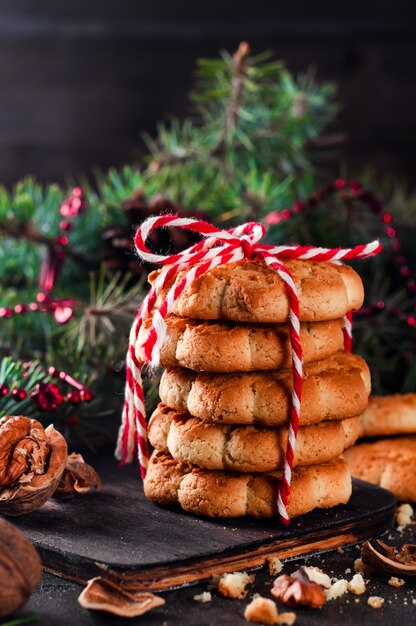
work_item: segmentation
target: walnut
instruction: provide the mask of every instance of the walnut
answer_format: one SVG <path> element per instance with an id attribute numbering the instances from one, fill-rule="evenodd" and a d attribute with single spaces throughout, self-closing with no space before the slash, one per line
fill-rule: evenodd
<path id="1" fill-rule="evenodd" d="M 96 471 L 88 464 L 84 460 L 81 454 L 71 453 L 67 458 L 65 468 L 57 489 L 55 490 L 54 497 L 58 496 L 62 498 L 69 498 L 73 497 L 75 493 L 88 493 L 92 488 L 99 489 L 101 485 L 101 481 Z"/>
<path id="2" fill-rule="evenodd" d="M 41 562 L 37 551 L 21 531 L 6 521 L 0 519 L 0 617 L 6 616 L 22 607 L 39 585 L 42 572 Z"/>
<path id="3" fill-rule="evenodd" d="M 274 582 L 271 593 L 274 597 L 280 600 L 285 604 L 290 606 L 294 606 L 298 605 L 313 608 L 318 608 L 325 604 L 325 596 L 322 585 L 310 580 L 305 569 L 302 567 L 290 576 L 284 574 L 278 577 Z"/>
<path id="4" fill-rule="evenodd" d="M 393 577 L 393 576 L 388 580 L 388 584 L 393 587 L 398 588 L 402 587 L 405 583 L 404 579 L 399 578 L 397 577 Z"/>
<path id="5" fill-rule="evenodd" d="M 121 586 L 114 582 L 99 576 L 88 581 L 86 588 L 82 591 L 78 599 L 79 604 L 86 609 L 103 611 L 123 617 L 135 617 L 143 614 L 158 606 L 165 605 L 165 600 L 160 597 L 148 592 L 127 592 Z"/>
<path id="6" fill-rule="evenodd" d="M 378 545 L 384 550 L 385 554 L 377 550 L 367 540 L 361 547 L 361 555 L 364 563 L 372 566 L 375 570 L 392 574 L 412 577 L 416 576 L 416 544 L 404 544 L 402 548 L 398 551 L 394 548 L 385 544 L 381 541 L 377 540 Z"/>
<path id="7" fill-rule="evenodd" d="M 64 469 L 67 456 L 67 447 L 64 437 L 51 425 L 45 430 L 39 421 L 22 416 L 5 416 L 0 421 L 0 514 L 13 516 L 22 515 L 38 508 L 44 504 L 56 489 Z"/>

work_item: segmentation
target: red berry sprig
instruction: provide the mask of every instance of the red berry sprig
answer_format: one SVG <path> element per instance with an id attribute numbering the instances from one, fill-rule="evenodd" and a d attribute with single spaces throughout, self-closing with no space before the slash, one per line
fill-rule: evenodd
<path id="1" fill-rule="evenodd" d="M 401 244 L 397 235 L 397 231 L 393 224 L 392 214 L 384 210 L 384 206 L 381 200 L 373 193 L 364 189 L 358 181 L 347 181 L 339 179 L 316 192 L 305 200 L 296 200 L 292 208 L 281 211 L 273 211 L 265 217 L 264 222 L 266 226 L 277 224 L 316 206 L 319 202 L 336 193 L 345 190 L 350 192 L 352 199 L 361 201 L 374 213 L 378 216 L 382 223 L 385 234 L 391 240 L 394 257 L 400 273 L 404 280 L 408 292 L 413 298 L 416 293 L 416 281 L 412 276 L 403 253 Z M 410 314 L 397 307 L 391 309 L 392 314 L 406 321 L 408 325 L 412 327 L 416 326 L 416 302 Z M 362 315 L 369 315 L 382 311 L 385 307 L 385 302 L 381 300 L 362 308 L 358 313 Z"/>
<path id="2" fill-rule="evenodd" d="M 31 392 L 29 397 L 39 411 L 46 412 L 53 412 L 60 406 L 65 403 L 69 403 L 75 405 L 84 402 L 90 402 L 94 396 L 91 390 L 66 373 L 54 367 L 49 367 L 48 372 L 49 376 L 56 378 L 66 383 L 75 388 L 75 391 L 69 391 L 65 396 L 61 391 L 60 387 L 54 383 L 41 381 L 37 383 L 35 389 Z M 23 387 L 13 387 L 11 390 L 7 383 L 3 382 L 0 386 L 0 398 L 10 395 L 16 402 L 20 402 L 24 400 L 28 397 L 28 393 Z"/>
<path id="3" fill-rule="evenodd" d="M 8 307 L 0 307 L 0 318 L 10 319 L 15 315 L 24 315 L 31 312 L 45 312 L 53 314 L 56 322 L 60 324 L 66 323 L 72 318 L 76 301 L 72 299 L 53 299 L 50 295 L 57 281 L 63 265 L 69 240 L 67 234 L 72 228 L 74 220 L 87 208 L 87 204 L 84 193 L 80 187 L 76 187 L 69 198 L 65 199 L 60 207 L 59 212 L 64 219 L 60 222 L 61 233 L 51 241 L 51 245 L 47 247 L 47 252 L 41 267 L 38 283 L 40 291 L 37 295 L 36 302 L 25 304 L 19 303 L 12 308 Z"/>

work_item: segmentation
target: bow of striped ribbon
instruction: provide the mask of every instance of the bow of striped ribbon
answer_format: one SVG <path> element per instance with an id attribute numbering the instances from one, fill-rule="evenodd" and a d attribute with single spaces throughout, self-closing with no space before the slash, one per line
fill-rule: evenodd
<path id="1" fill-rule="evenodd" d="M 300 337 L 299 298 L 293 277 L 283 262 L 291 259 L 338 262 L 349 259 L 365 258 L 381 252 L 381 244 L 377 241 L 347 249 L 331 249 L 308 246 L 274 246 L 260 243 L 266 232 L 262 223 L 250 222 L 229 230 L 222 230 L 204 221 L 170 215 L 148 218 L 139 228 L 135 236 L 135 245 L 138 255 L 145 261 L 163 266 L 141 306 L 132 325 L 126 361 L 126 381 L 125 398 L 116 451 L 116 456 L 123 464 L 132 461 L 137 450 L 142 477 L 145 477 L 149 459 L 147 440 L 146 413 L 142 381 L 142 369 L 144 365 L 158 366 L 162 347 L 166 338 L 166 318 L 179 296 L 197 278 L 217 266 L 249 259 L 261 260 L 277 272 L 284 283 L 289 305 L 289 333 L 291 348 L 293 385 L 286 457 L 277 497 L 277 510 L 282 521 L 286 524 L 290 521 L 287 511 L 301 404 L 303 367 Z M 152 253 L 146 246 L 146 241 L 152 231 L 162 227 L 177 227 L 199 233 L 203 237 L 200 242 L 177 254 L 165 255 Z M 140 348 L 145 357 L 143 363 L 137 360 L 139 328 L 150 315 L 152 319 L 149 331 Z M 344 333 L 346 350 L 351 346 L 351 313 L 345 321 Z M 159 303 L 159 297 L 162 292 L 167 294 Z"/>

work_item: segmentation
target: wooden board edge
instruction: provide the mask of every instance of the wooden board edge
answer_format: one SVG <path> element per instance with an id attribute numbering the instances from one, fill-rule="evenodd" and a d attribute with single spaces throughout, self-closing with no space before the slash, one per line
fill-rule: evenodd
<path id="1" fill-rule="evenodd" d="M 302 537 L 303 541 L 300 545 L 297 538 L 283 541 L 279 540 L 261 546 L 249 552 L 212 557 L 186 562 L 175 566 L 155 566 L 136 571 L 125 573 L 111 569 L 108 564 L 86 561 L 79 563 L 71 562 L 62 564 L 62 556 L 40 549 L 44 571 L 82 585 L 95 576 L 109 577 L 127 585 L 129 589 L 140 591 L 161 591 L 195 583 L 208 579 L 213 575 L 234 571 L 259 568 L 265 564 L 267 557 L 272 556 L 281 559 L 291 559 L 311 554 L 324 552 L 366 540 L 372 537 L 379 536 L 390 530 L 393 526 L 395 510 L 395 506 L 384 510 L 382 516 L 376 514 L 366 526 L 338 529 L 338 534 L 333 536 L 330 529 L 326 529 L 309 537 Z"/>

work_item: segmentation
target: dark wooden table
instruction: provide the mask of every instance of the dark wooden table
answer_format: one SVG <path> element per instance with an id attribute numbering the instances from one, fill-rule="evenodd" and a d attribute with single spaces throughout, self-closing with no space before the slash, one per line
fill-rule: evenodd
<path id="1" fill-rule="evenodd" d="M 263 568 L 257 572 L 255 581 L 246 600 L 242 601 L 222 598 L 214 594 L 211 602 L 202 604 L 194 600 L 194 596 L 207 589 L 207 583 L 201 584 L 161 593 L 167 604 L 140 618 L 130 620 L 83 610 L 76 602 L 82 587 L 45 573 L 40 589 L 32 597 L 28 604 L 13 617 L 37 616 L 39 626 L 90 626 L 101 625 L 122 626 L 136 623 L 145 626 L 248 626 L 243 617 L 244 608 L 254 593 L 269 597 L 272 579 Z M 412 601 L 416 596 L 416 579 L 407 579 L 404 587 L 397 589 L 386 584 L 389 576 L 372 574 L 367 585 L 367 592 L 359 597 L 348 593 L 339 599 L 329 602 L 320 610 L 296 610 L 298 617 L 296 623 L 302 626 L 330 624 L 356 625 L 367 624 L 387 625 L 394 624 L 412 625 L 416 623 L 416 606 Z M 285 563 L 284 572 L 290 573 L 301 564 L 317 565 L 332 576 L 350 579 L 354 572 L 354 560 L 360 555 L 356 545 L 345 549 L 344 555 L 334 551 Z M 398 546 L 405 542 L 416 543 L 416 525 L 405 528 L 402 534 L 396 530 L 388 534 L 384 541 Z M 366 604 L 370 594 L 385 597 L 384 607 L 379 610 L 373 609 Z"/>

